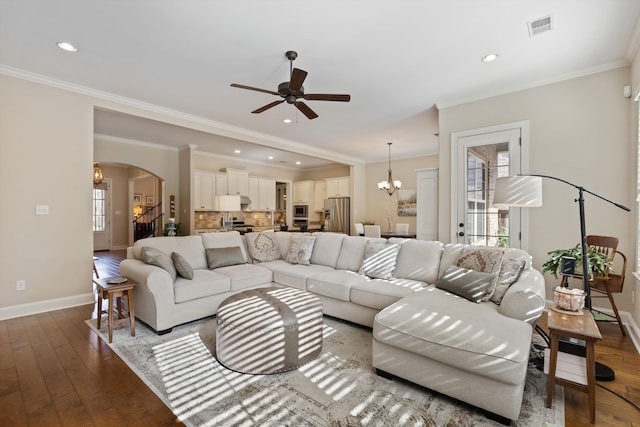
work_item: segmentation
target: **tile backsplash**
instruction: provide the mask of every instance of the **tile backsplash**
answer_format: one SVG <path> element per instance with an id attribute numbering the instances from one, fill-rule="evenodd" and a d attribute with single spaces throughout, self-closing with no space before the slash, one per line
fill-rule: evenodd
<path id="1" fill-rule="evenodd" d="M 239 220 L 243 220 L 245 224 L 255 226 L 264 226 L 277 224 L 280 214 L 271 212 L 234 212 L 230 214 Z M 195 211 L 194 220 L 195 229 L 215 229 L 221 227 L 221 219 L 224 213 L 209 211 Z"/>

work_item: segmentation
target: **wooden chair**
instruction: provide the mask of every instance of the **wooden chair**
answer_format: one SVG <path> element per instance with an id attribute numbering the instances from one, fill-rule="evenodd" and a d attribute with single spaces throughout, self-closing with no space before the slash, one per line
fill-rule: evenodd
<path id="1" fill-rule="evenodd" d="M 381 236 L 381 229 L 380 225 L 365 225 L 364 228 L 364 235 L 367 237 L 380 238 Z"/>
<path id="2" fill-rule="evenodd" d="M 623 288 L 627 263 L 627 258 L 623 253 L 617 250 L 618 242 L 618 238 L 607 236 L 590 235 L 586 237 L 586 242 L 589 249 L 594 249 L 598 252 L 606 255 L 607 261 L 611 267 L 608 270 L 606 275 L 591 278 L 590 283 L 591 299 L 598 298 L 608 298 L 612 308 L 614 315 L 592 308 L 592 311 L 596 312 L 603 316 L 608 317 L 608 319 L 596 319 L 599 321 L 613 321 L 617 322 L 623 336 L 627 336 L 624 327 L 613 297 L 613 293 L 621 293 Z M 572 277 L 582 279 L 582 275 L 575 273 Z M 621 264 L 621 270 L 615 268 Z M 615 257 L 619 254 L 619 258 Z M 618 273 L 613 271 L 620 271 Z"/>

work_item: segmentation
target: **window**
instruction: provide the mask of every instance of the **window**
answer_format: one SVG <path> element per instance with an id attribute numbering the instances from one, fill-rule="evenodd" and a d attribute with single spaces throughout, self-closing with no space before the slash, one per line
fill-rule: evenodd
<path id="1" fill-rule="evenodd" d="M 93 188 L 93 231 L 104 231 L 105 229 L 106 215 L 105 211 L 106 201 L 105 202 L 106 190 L 98 188 Z"/>

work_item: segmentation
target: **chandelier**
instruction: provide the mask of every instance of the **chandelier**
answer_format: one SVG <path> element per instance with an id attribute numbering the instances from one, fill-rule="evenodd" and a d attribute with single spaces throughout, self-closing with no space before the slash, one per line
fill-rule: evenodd
<path id="1" fill-rule="evenodd" d="M 103 181 L 103 173 L 101 168 L 98 163 L 94 163 L 93 168 L 93 181 L 95 185 L 101 184 Z"/>
<path id="2" fill-rule="evenodd" d="M 389 159 L 388 176 L 387 181 L 382 181 L 378 183 L 378 189 L 386 191 L 390 196 L 398 189 L 400 189 L 402 184 L 401 181 L 392 179 L 391 160 L 391 147 L 392 143 L 390 142 L 386 144 L 388 144 L 389 148 Z"/>

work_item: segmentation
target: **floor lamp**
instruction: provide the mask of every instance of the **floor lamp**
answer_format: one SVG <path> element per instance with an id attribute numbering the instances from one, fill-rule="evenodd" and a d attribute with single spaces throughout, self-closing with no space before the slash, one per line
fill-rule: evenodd
<path id="1" fill-rule="evenodd" d="M 225 212 L 224 221 L 224 226 L 226 231 L 230 231 L 232 223 L 232 221 L 230 218 L 230 212 L 241 211 L 241 196 L 237 195 L 221 195 L 217 197 L 217 210 L 220 211 Z"/>
<path id="2" fill-rule="evenodd" d="M 497 178 L 493 202 L 494 206 L 517 207 L 537 207 L 542 206 L 542 177 L 558 181 L 576 188 L 580 194 L 577 200 L 579 204 L 579 214 L 581 235 L 582 269 L 583 288 L 586 294 L 585 305 L 587 309 L 591 310 L 590 286 L 589 281 L 589 270 L 587 254 L 584 202 L 584 193 L 588 193 L 612 204 L 626 211 L 631 211 L 629 208 L 590 191 L 583 187 L 553 176 L 532 174 L 523 174 L 519 175 Z M 614 380 L 615 374 L 611 369 L 604 365 L 596 363 L 596 380 Z M 582 353 L 582 350 L 576 350 L 577 353 Z"/>

